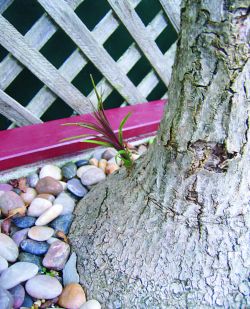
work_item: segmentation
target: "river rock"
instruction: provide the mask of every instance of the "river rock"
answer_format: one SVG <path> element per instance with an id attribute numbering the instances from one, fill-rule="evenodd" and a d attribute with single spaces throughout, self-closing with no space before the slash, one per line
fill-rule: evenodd
<path id="1" fill-rule="evenodd" d="M 63 188 L 63 190 L 64 192 L 67 188 L 67 183 L 63 181 L 59 181 Z"/>
<path id="2" fill-rule="evenodd" d="M 28 237 L 34 240 L 39 241 L 45 241 L 52 237 L 52 236 L 54 233 L 54 229 L 46 226 L 34 226 L 29 230 L 28 235 Z"/>
<path id="3" fill-rule="evenodd" d="M 60 240 L 53 242 L 50 246 L 48 251 L 45 256 L 42 263 L 47 268 L 57 270 L 61 270 L 63 269 L 68 258 L 70 252 L 70 248 L 68 244 Z"/>
<path id="4" fill-rule="evenodd" d="M 29 216 L 38 217 L 48 209 L 51 207 L 52 207 L 52 202 L 46 199 L 37 197 L 33 200 L 28 209 L 27 213 Z"/>
<path id="5" fill-rule="evenodd" d="M 94 185 L 98 183 L 103 180 L 105 180 L 106 176 L 102 169 L 98 168 L 91 168 L 93 169 L 89 169 L 83 173 L 81 177 L 81 181 L 83 185 L 88 186 Z"/>
<path id="6" fill-rule="evenodd" d="M 99 161 L 102 157 L 103 154 L 106 149 L 107 148 L 95 148 L 94 153 L 93 151 L 92 157 L 97 159 Z"/>
<path id="7" fill-rule="evenodd" d="M 42 193 L 42 194 L 37 195 L 37 198 L 40 198 L 48 200 L 52 203 L 54 202 L 55 198 L 55 196 L 51 194 Z"/>
<path id="8" fill-rule="evenodd" d="M 79 160 L 76 162 L 75 163 L 77 167 L 78 168 L 82 166 L 88 165 L 88 160 L 87 160 L 81 159 L 83 160 Z"/>
<path id="9" fill-rule="evenodd" d="M 63 192 L 58 195 L 58 196 L 55 200 L 55 204 L 61 204 L 63 206 L 63 210 L 61 214 L 62 215 L 69 214 L 73 212 L 74 210 L 75 204 L 75 200 L 70 196 L 67 193 Z"/>
<path id="10" fill-rule="evenodd" d="M 39 180 L 36 186 L 36 190 L 39 194 L 44 193 L 55 195 L 57 195 L 63 191 L 63 187 L 59 181 L 49 176 L 48 176 Z"/>
<path id="11" fill-rule="evenodd" d="M 66 236 L 68 233 L 73 220 L 74 216 L 72 214 L 68 214 L 66 215 L 62 215 L 57 218 L 50 223 L 50 226 L 56 231 L 62 231 Z"/>
<path id="12" fill-rule="evenodd" d="M 23 282 L 35 276 L 38 272 L 38 268 L 36 264 L 25 262 L 17 262 L 1 273 L 0 278 L 0 286 L 6 289 L 9 289 L 14 287 L 22 282 Z"/>
<path id="13" fill-rule="evenodd" d="M 108 163 L 106 167 L 106 174 L 108 174 L 108 175 L 113 173 L 120 168 L 119 167 L 117 164 L 113 163 Z"/>
<path id="14" fill-rule="evenodd" d="M 46 242 L 38 241 L 40 242 L 30 239 L 24 239 L 20 244 L 21 249 L 26 252 L 37 255 L 41 255 L 45 254 L 48 250 L 49 248 L 49 244 Z"/>
<path id="15" fill-rule="evenodd" d="M 39 271 L 41 271 L 42 267 L 42 258 L 40 256 L 25 252 L 21 252 L 18 257 L 18 260 L 21 262 L 27 262 L 32 263 L 38 266 Z"/>
<path id="16" fill-rule="evenodd" d="M 22 229 L 16 232 L 12 235 L 12 238 L 18 247 L 19 247 L 20 243 L 25 239 L 26 239 L 28 234 L 29 228 L 24 228 L 26 229 Z"/>
<path id="17" fill-rule="evenodd" d="M 104 173 L 107 165 L 107 160 L 103 159 L 101 159 L 98 164 L 98 167 L 104 171 Z"/>
<path id="18" fill-rule="evenodd" d="M 113 148 L 109 147 L 104 151 L 103 155 L 102 153 L 102 158 L 108 161 L 109 160 L 117 155 L 117 150 Z"/>
<path id="19" fill-rule="evenodd" d="M 1 190 L 0 191 L 0 196 L 4 194 L 6 192 Z M 1 208 L 0 210 L 1 212 Z"/>
<path id="20" fill-rule="evenodd" d="M 4 271 L 4 270 L 8 268 L 8 263 L 6 259 L 0 256 L 0 273 Z"/>
<path id="21" fill-rule="evenodd" d="M 85 165 L 87 166 L 83 166 L 79 168 L 78 167 L 77 173 L 77 177 L 80 178 L 81 178 L 82 174 L 88 170 L 91 169 L 95 169 L 96 167 L 92 165 Z"/>
<path id="22" fill-rule="evenodd" d="M 45 225 L 49 223 L 59 216 L 62 212 L 63 210 L 63 206 L 60 204 L 54 204 L 53 206 L 48 209 L 42 214 L 39 216 L 34 225 L 41 226 Z"/>
<path id="23" fill-rule="evenodd" d="M 3 309 L 12 309 L 13 307 L 13 305 L 14 301 L 12 296 L 9 292 L 9 291 L 6 290 L 1 287 L 0 288 L 0 308 Z"/>
<path id="24" fill-rule="evenodd" d="M 51 238 L 47 240 L 47 243 L 50 245 L 56 241 L 58 241 L 58 238 L 54 237 L 51 237 Z"/>
<path id="25" fill-rule="evenodd" d="M 25 295 L 25 291 L 23 286 L 19 284 L 19 285 L 16 286 L 10 289 L 9 292 L 10 292 L 12 296 L 14 301 L 13 308 L 15 309 L 19 309 L 22 305 L 24 301 Z"/>
<path id="26" fill-rule="evenodd" d="M 27 183 L 30 187 L 35 188 L 35 185 L 36 187 L 38 180 L 39 182 L 39 176 L 35 173 L 28 175 L 26 179 L 27 181 Z"/>
<path id="27" fill-rule="evenodd" d="M 75 252 L 73 252 L 70 257 L 66 264 L 65 265 L 63 269 L 63 285 L 65 286 L 71 283 L 79 283 L 79 275 L 76 268 L 76 256 Z"/>
<path id="28" fill-rule="evenodd" d="M 13 188 L 13 186 L 9 184 L 5 183 L 0 183 L 0 191 L 5 191 L 3 192 L 11 191 Z"/>
<path id="29" fill-rule="evenodd" d="M 60 295 L 62 291 L 62 286 L 58 280 L 54 277 L 53 277 L 46 275 L 38 275 L 33 278 L 27 281 L 25 287 L 26 290 L 29 295 L 35 298 L 40 299 L 52 299 Z"/>
<path id="30" fill-rule="evenodd" d="M 5 216 L 7 216 L 9 211 L 13 209 L 19 208 L 23 208 L 25 211 L 25 206 L 24 202 L 20 196 L 14 192 L 13 191 L 9 191 L 7 192 L 6 192 L 0 196 L 0 208 L 2 212 Z"/>
<path id="31" fill-rule="evenodd" d="M 60 168 L 54 165 L 49 164 L 42 167 L 40 172 L 39 175 L 40 179 L 47 177 L 51 177 L 57 180 L 61 180 L 62 178 L 62 173 Z"/>
<path id="32" fill-rule="evenodd" d="M 28 228 L 34 225 L 36 220 L 36 218 L 31 216 L 25 216 L 23 217 L 19 217 L 12 219 L 12 222 L 18 227 L 23 229 Z"/>
<path id="33" fill-rule="evenodd" d="M 8 236 L 2 233 L 0 233 L 0 256 L 4 258 L 8 261 L 11 262 L 15 262 L 18 256 L 18 248 L 15 242 Z"/>
<path id="34" fill-rule="evenodd" d="M 79 284 L 71 283 L 64 288 L 62 293 L 59 298 L 58 303 L 59 305 L 68 309 L 74 309 L 78 308 L 86 302 L 86 297 L 84 291 L 80 285 Z"/>
<path id="35" fill-rule="evenodd" d="M 98 167 L 98 163 L 99 163 L 97 159 L 96 158 L 92 158 L 89 160 L 89 164 L 94 166 Z"/>
<path id="36" fill-rule="evenodd" d="M 96 300 L 92 299 L 90 300 L 89 300 L 80 307 L 79 309 L 101 309 L 101 304 Z"/>
<path id="37" fill-rule="evenodd" d="M 37 194 L 36 190 L 33 188 L 28 188 L 27 187 L 26 192 L 22 192 L 20 195 L 21 199 L 22 198 L 26 205 L 28 205 L 33 201 Z"/>
<path id="38" fill-rule="evenodd" d="M 65 164 L 62 168 L 62 174 L 64 178 L 69 179 L 70 179 L 76 176 L 77 166 L 73 162 L 69 162 Z"/>
<path id="39" fill-rule="evenodd" d="M 81 183 L 79 179 L 73 178 L 67 182 L 67 189 L 76 196 L 78 197 L 82 197 L 86 195 L 88 191 Z"/>

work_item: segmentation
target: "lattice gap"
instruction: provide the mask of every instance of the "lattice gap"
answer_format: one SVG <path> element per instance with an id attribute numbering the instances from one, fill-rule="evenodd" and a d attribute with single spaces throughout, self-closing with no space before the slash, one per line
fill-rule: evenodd
<path id="1" fill-rule="evenodd" d="M 56 0 L 52 2 L 47 0 L 0 0 L 0 22 L 6 26 L 4 16 L 25 38 L 21 38 L 21 46 L 23 40 L 35 49 L 38 57 L 48 70 L 48 77 L 44 77 L 42 72 L 36 69 L 36 64 L 29 66 L 29 60 L 24 65 L 19 61 L 25 61 L 22 56 L 15 55 L 19 60 L 6 54 L 6 48 L 12 48 L 15 54 L 15 47 L 6 47 L 5 36 L 0 37 L 5 47 L 0 46 L 0 107 L 2 98 L 1 90 L 10 96 L 7 100 L 12 98 L 25 107 L 33 115 L 44 121 L 66 117 L 79 112 L 86 112 L 86 97 L 96 104 L 96 100 L 88 74 L 93 74 L 98 90 L 102 93 L 106 108 L 117 107 L 121 105 L 138 103 L 144 100 L 153 100 L 166 97 L 168 77 L 161 78 L 165 72 L 157 70 L 158 64 L 152 51 L 149 55 L 144 54 L 144 43 L 139 40 L 137 45 L 137 29 L 144 31 L 144 26 L 150 34 L 149 41 L 152 40 L 152 48 L 164 61 L 170 72 L 175 52 L 176 33 L 160 3 L 169 0 L 131 0 L 124 2 L 126 7 L 120 9 L 113 0 L 64 0 Z M 78 23 L 84 23 L 87 32 L 92 31 L 87 36 L 97 41 L 96 49 L 103 50 L 103 57 L 105 61 L 105 50 L 116 63 L 117 73 L 102 65 L 101 57 L 95 64 L 87 58 L 92 56 L 91 52 L 95 54 L 94 45 L 86 47 L 92 49 L 89 55 L 86 49 L 83 53 L 81 42 L 75 40 L 73 34 L 64 32 L 68 30 L 65 24 L 60 24 L 60 13 L 57 8 L 61 5 L 69 5 L 76 13 L 71 13 L 77 29 Z M 133 15 L 136 11 L 135 25 L 126 27 L 126 18 L 121 15 L 127 7 Z M 21 11 L 27 6 L 32 7 L 33 3 L 36 3 L 30 13 L 31 18 L 27 20 L 26 12 Z M 5 129 L 8 124 L 5 117 L 1 116 L 0 129 Z M 64 89 L 55 86 L 59 84 L 58 79 L 64 83 Z M 55 72 L 54 81 L 58 83 L 54 85 L 51 77 Z M 116 75 L 122 78 L 116 82 Z M 129 85 L 125 90 L 121 85 Z M 26 119 L 32 123 L 35 119 Z M 17 14 L 18 18 L 14 19 L 13 15 Z M 23 23 L 19 21 L 23 18 L 25 19 Z M 95 12 L 91 17 L 90 12 Z M 51 70 L 51 64 L 55 67 Z M 29 68 L 24 68 L 27 64 Z"/>

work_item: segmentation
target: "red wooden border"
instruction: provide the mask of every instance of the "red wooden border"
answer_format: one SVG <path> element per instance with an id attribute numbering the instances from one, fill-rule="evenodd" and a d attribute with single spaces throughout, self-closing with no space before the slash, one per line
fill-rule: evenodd
<path id="1" fill-rule="evenodd" d="M 50 121 L 45 123 L 8 130 L 0 131 L 0 139 L 1 143 L 0 156 L 0 170 L 3 170 L 23 165 L 50 158 L 56 157 L 67 154 L 72 154 L 82 150 L 95 147 L 93 144 L 83 143 L 78 140 L 64 142 L 60 142 L 63 138 L 93 132 L 89 130 L 75 126 L 60 126 L 64 123 L 71 122 L 87 121 L 92 120 L 91 114 Z M 127 122 L 123 130 L 125 139 L 140 137 L 155 132 L 158 128 L 159 123 L 163 114 L 163 110 L 166 100 L 160 100 L 115 109 L 107 110 L 106 114 L 111 124 L 113 129 L 117 132 L 121 119 L 130 111 L 132 115 Z"/>

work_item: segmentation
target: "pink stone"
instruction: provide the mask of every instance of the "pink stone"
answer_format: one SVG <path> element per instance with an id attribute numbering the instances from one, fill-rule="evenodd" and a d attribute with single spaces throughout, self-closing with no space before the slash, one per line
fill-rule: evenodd
<path id="1" fill-rule="evenodd" d="M 11 191 L 13 188 L 14 187 L 9 184 L 7 184 L 3 183 L 5 184 L 0 184 L 0 191 L 6 191 L 4 192 Z"/>
<path id="2" fill-rule="evenodd" d="M 50 247 L 44 258 L 42 263 L 44 267 L 51 269 L 58 270 L 62 270 L 68 258 L 70 252 L 70 248 L 68 244 L 62 241 L 58 240 L 58 241 L 53 242 Z"/>

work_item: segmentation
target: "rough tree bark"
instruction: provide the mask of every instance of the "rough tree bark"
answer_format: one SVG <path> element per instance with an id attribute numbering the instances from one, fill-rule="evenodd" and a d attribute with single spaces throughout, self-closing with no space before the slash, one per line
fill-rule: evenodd
<path id="1" fill-rule="evenodd" d="M 97 299 L 103 304 L 103 308 L 158 308 L 216 308 L 221 306 L 225 308 L 250 308 L 250 287 L 248 279 L 250 268 L 250 203 L 250 185 L 249 98 L 250 94 L 249 75 L 249 52 L 248 45 L 250 21 L 247 0 L 209 0 L 185 0 L 182 6 L 182 26 L 169 93 L 169 101 L 155 144 L 130 173 L 122 169 L 94 188 L 79 204 L 76 211 L 76 218 L 71 229 L 70 240 L 78 256 L 78 268 L 81 278 L 81 282 L 86 288 L 88 297 Z"/>

